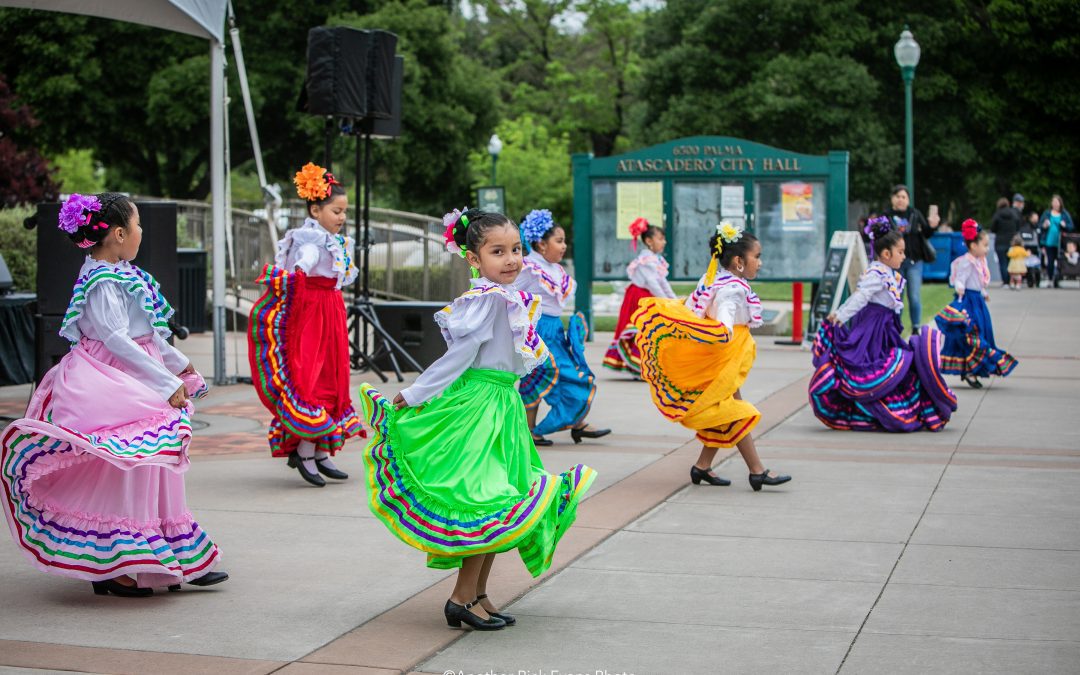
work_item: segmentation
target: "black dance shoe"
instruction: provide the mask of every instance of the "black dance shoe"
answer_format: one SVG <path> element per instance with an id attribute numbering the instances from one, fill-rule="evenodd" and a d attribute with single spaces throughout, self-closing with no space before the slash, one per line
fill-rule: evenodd
<path id="1" fill-rule="evenodd" d="M 323 465 L 324 460 L 315 459 L 315 461 L 318 472 L 329 478 L 337 480 L 347 480 L 349 476 L 347 473 L 336 468 L 331 468 Z"/>
<path id="2" fill-rule="evenodd" d="M 581 443 L 582 438 L 596 439 L 607 435 L 611 433 L 611 429 L 602 429 L 588 430 L 584 427 L 580 428 L 571 428 L 571 436 L 575 444 Z"/>
<path id="3" fill-rule="evenodd" d="M 553 441 L 541 436 L 540 437 L 532 436 L 535 447 L 546 447 L 554 445 Z"/>
<path id="4" fill-rule="evenodd" d="M 109 579 L 104 581 L 98 581 L 92 582 L 93 591 L 97 595 L 107 595 L 110 593 L 117 596 L 124 597 L 145 597 L 153 595 L 153 590 L 150 588 L 145 588 L 134 586 L 127 586 L 120 583 L 113 579 Z"/>
<path id="5" fill-rule="evenodd" d="M 229 575 L 225 572 L 213 571 L 205 574 L 197 578 L 186 582 L 191 585 L 203 587 L 215 585 L 223 582 L 229 579 Z M 168 590 L 172 592 L 181 590 L 181 584 L 175 584 L 168 587 Z"/>
<path id="6" fill-rule="evenodd" d="M 976 376 L 969 374 L 964 374 L 961 378 L 968 386 L 974 389 L 979 389 L 983 388 L 983 384 L 978 380 Z"/>
<path id="7" fill-rule="evenodd" d="M 782 484 L 791 480 L 791 476 L 785 475 L 769 476 L 769 471 L 767 468 L 762 474 L 749 474 L 749 483 L 754 491 L 760 491 L 763 485 L 773 486 Z"/>
<path id="8" fill-rule="evenodd" d="M 499 612 L 488 612 L 491 617 L 503 620 L 507 626 L 512 626 L 516 624 L 516 618 L 511 615 Z M 488 598 L 487 594 L 481 594 L 476 598 L 475 602 L 478 603 L 482 600 Z"/>
<path id="9" fill-rule="evenodd" d="M 709 470 L 704 470 L 692 465 L 690 473 L 692 483 L 696 485 L 704 481 L 708 484 L 719 486 L 729 486 L 731 481 L 710 473 Z"/>
<path id="10" fill-rule="evenodd" d="M 475 630 L 486 631 L 499 630 L 505 628 L 507 624 L 504 620 L 493 617 L 485 620 L 468 610 L 477 604 L 477 601 L 459 605 L 448 599 L 444 609 L 444 614 L 449 627 L 460 628 L 463 622 Z"/>
<path id="11" fill-rule="evenodd" d="M 294 451 L 288 456 L 288 466 L 297 469 L 304 480 L 317 487 L 324 487 L 326 484 L 325 480 L 319 475 L 308 472 L 298 454 Z"/>

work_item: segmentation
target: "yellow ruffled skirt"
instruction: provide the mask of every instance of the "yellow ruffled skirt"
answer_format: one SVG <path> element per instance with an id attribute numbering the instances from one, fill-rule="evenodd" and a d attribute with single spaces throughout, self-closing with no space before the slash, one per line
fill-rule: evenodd
<path id="1" fill-rule="evenodd" d="M 756 345 L 747 327 L 740 324 L 731 329 L 711 319 L 698 317 L 678 299 L 646 298 L 630 320 L 638 329 L 636 341 L 642 360 L 641 378 L 649 383 L 653 402 L 665 417 L 697 432 L 696 436 L 704 445 L 712 447 L 732 447 L 751 432 L 760 419 L 760 413 L 754 405 L 735 396 L 745 381 L 756 357 Z"/>

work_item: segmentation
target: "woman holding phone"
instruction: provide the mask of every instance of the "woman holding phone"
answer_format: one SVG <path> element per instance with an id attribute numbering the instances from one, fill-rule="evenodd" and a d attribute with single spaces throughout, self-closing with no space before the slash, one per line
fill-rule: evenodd
<path id="1" fill-rule="evenodd" d="M 906 281 L 907 303 L 912 326 L 912 334 L 918 334 L 921 326 L 921 295 L 922 277 L 924 262 L 933 262 L 936 258 L 936 253 L 928 241 L 940 223 L 937 205 L 931 205 L 928 218 L 910 204 L 910 195 L 906 185 L 899 184 L 892 187 L 890 200 L 891 204 L 883 213 L 903 235 L 905 242 L 906 258 L 898 270 Z"/>

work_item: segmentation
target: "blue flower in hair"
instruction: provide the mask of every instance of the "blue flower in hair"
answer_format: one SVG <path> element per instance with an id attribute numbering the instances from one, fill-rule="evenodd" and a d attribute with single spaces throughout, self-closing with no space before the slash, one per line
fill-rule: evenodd
<path id="1" fill-rule="evenodd" d="M 555 225 L 550 211 L 546 209 L 532 210 L 522 222 L 520 228 L 522 233 L 522 237 L 526 244 L 530 245 L 541 240 L 546 233 Z"/>

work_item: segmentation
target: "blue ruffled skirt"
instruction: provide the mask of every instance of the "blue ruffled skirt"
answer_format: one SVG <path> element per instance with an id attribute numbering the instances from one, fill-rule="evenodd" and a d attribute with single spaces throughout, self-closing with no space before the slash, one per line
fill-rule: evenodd
<path id="1" fill-rule="evenodd" d="M 537 331 L 547 346 L 550 353 L 549 359 L 523 378 L 518 388 L 526 408 L 536 408 L 542 399 L 551 408 L 543 420 L 539 421 L 534 429 L 535 435 L 542 435 L 566 429 L 579 424 L 587 415 L 596 392 L 595 377 L 585 360 L 584 347 L 588 332 L 582 316 L 579 312 L 572 317 L 568 328 L 564 328 L 560 317 L 543 315 L 537 324 Z"/>

